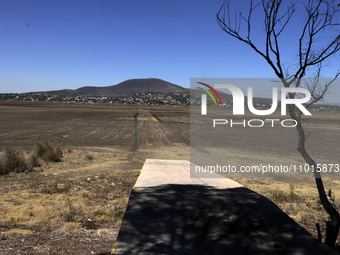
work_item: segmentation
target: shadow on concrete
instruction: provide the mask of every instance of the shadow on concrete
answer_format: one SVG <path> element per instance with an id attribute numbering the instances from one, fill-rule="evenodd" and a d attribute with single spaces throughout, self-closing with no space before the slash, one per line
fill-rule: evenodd
<path id="1" fill-rule="evenodd" d="M 134 189 L 124 219 L 123 227 L 119 235 L 115 254 L 137 254 L 141 255 L 148 254 L 175 254 L 179 255 L 220 254 L 236 255 L 251 254 L 306 254 L 338 254 L 312 237 L 309 233 L 290 218 L 268 199 L 244 187 L 228 189 L 215 189 L 208 186 L 198 185 L 176 185 L 171 184 L 152 187 Z"/>

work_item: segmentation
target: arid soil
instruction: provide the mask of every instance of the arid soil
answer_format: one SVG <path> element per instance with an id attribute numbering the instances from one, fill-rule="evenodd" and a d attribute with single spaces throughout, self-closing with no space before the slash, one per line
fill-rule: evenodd
<path id="1" fill-rule="evenodd" d="M 28 155 L 33 151 L 37 142 L 48 141 L 64 150 L 62 162 L 48 163 L 41 161 L 41 166 L 28 173 L 13 173 L 0 177 L 0 254 L 109 254 L 115 243 L 131 190 L 146 159 L 150 158 L 190 160 L 190 113 L 188 107 L 120 105 L 40 103 L 36 102 L 10 102 L 0 101 L 0 150 L 2 154 L 6 148 L 14 148 L 22 151 Z M 324 221 L 328 219 L 319 202 L 313 178 L 270 179 L 241 177 L 235 179 L 243 185 L 269 198 L 277 204 L 290 216 L 316 237 L 315 223 L 319 222 L 324 232 Z M 277 159 L 282 159 L 286 162 L 303 162 L 296 150 L 296 132 L 277 129 L 266 129 L 267 132 L 247 128 L 246 133 L 240 129 L 231 130 L 227 152 L 230 153 L 229 162 L 236 164 L 249 164 L 253 162 L 272 162 Z M 338 112 L 313 112 L 313 118 L 306 121 L 308 128 L 315 131 L 310 137 L 308 145 L 316 159 L 325 161 L 330 160 L 334 161 L 338 154 L 337 142 L 340 134 L 340 117 Z M 339 179 L 325 179 L 325 190 L 332 189 L 333 200 L 336 205 L 340 194 Z M 202 151 L 202 159 L 206 155 Z"/>
<path id="2" fill-rule="evenodd" d="M 0 102 L 0 147 L 3 155 L 5 148 L 13 148 L 23 151 L 28 155 L 33 151 L 37 142 L 48 141 L 63 149 L 62 162 L 40 162 L 41 166 L 28 173 L 13 173 L 0 177 L 0 233 L 0 254 L 109 254 L 114 246 L 131 190 L 137 178 L 146 158 L 161 158 L 189 160 L 189 127 L 188 108 L 172 107 L 154 107 L 122 106 L 54 104 L 44 103 L 14 103 Z"/>

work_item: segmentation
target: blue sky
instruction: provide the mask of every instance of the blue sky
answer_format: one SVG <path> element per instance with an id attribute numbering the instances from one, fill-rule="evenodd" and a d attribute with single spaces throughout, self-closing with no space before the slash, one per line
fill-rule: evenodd
<path id="1" fill-rule="evenodd" d="M 140 78 L 159 78 L 189 88 L 191 77 L 202 77 L 206 78 L 219 77 L 250 78 L 275 77 L 273 72 L 262 58 L 246 45 L 229 36 L 219 28 L 216 19 L 216 14 L 224 0 L 203 1 L 193 0 L 69 0 L 0 0 L 0 93 L 74 89 L 84 86 L 105 86 L 117 84 L 127 79 Z M 292 24 L 287 28 L 288 32 L 282 37 L 281 46 L 287 64 L 295 56 L 297 43 L 295 38 L 298 34 L 298 25 L 302 20 L 299 8 Z M 261 45 L 263 36 L 262 21 L 255 12 L 254 41 Z M 324 70 L 324 77 L 332 77 L 339 66 L 339 57 L 333 59 Z M 247 10 L 247 1 L 232 1 L 236 8 Z M 338 94 L 339 88 L 333 88 L 333 94 Z M 340 102 L 334 95 L 330 101 Z"/>

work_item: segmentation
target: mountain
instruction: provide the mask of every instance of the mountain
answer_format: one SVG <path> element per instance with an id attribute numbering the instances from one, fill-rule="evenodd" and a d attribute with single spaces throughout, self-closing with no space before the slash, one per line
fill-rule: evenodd
<path id="1" fill-rule="evenodd" d="M 54 93 L 62 94 L 66 95 L 76 95 L 99 96 L 105 96 L 109 97 L 114 96 L 121 96 L 130 95 L 142 92 L 169 92 L 173 93 L 184 92 L 189 92 L 189 90 L 182 87 L 160 79 L 152 78 L 146 79 L 130 79 L 122 82 L 116 85 L 99 87 L 89 86 L 79 88 L 75 90 L 66 90 L 54 91 Z"/>

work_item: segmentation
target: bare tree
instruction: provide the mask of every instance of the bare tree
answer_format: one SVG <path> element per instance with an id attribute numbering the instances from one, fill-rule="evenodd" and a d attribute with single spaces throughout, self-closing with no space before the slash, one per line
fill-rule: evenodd
<path id="1" fill-rule="evenodd" d="M 255 4 L 251 0 L 248 13 L 245 15 L 241 12 L 237 12 L 233 15 L 230 14 L 230 1 L 225 1 L 217 14 L 217 21 L 222 30 L 231 36 L 248 45 L 256 52 L 265 59 L 285 87 L 301 87 L 305 86 L 311 93 L 312 99 L 304 106 L 307 108 L 313 104 L 323 99 L 333 81 L 339 76 L 339 72 L 336 73 L 333 79 L 323 84 L 319 82 L 322 70 L 322 66 L 328 59 L 336 54 L 340 49 L 340 32 L 335 30 L 340 26 L 336 19 L 340 10 L 334 0 L 310 0 L 304 3 L 305 19 L 302 24 L 300 36 L 296 42 L 297 46 L 296 59 L 292 59 L 289 63 L 294 63 L 289 65 L 283 64 L 283 57 L 280 51 L 280 41 L 283 33 L 296 11 L 297 6 L 297 2 L 289 4 L 285 10 L 282 9 L 283 0 L 263 0 Z M 288 107 L 289 116 L 297 122 L 297 129 L 299 137 L 297 149 L 311 168 L 315 169 L 314 175 L 320 199 L 323 206 L 329 215 L 331 220 L 326 223 L 326 235 L 325 242 L 329 247 L 334 247 L 339 231 L 340 222 L 338 213 L 329 201 L 325 192 L 321 177 L 320 170 L 315 162 L 308 153 L 305 148 L 306 135 L 303 128 L 301 118 L 301 111 L 291 104 Z M 252 33 L 252 27 L 255 23 L 251 20 L 255 11 L 260 10 L 264 17 L 264 41 L 260 46 L 253 42 Z M 303 85 L 301 79 L 312 75 L 314 79 L 311 84 Z M 292 99 L 298 96 L 296 93 L 288 93 L 288 98 Z"/>

